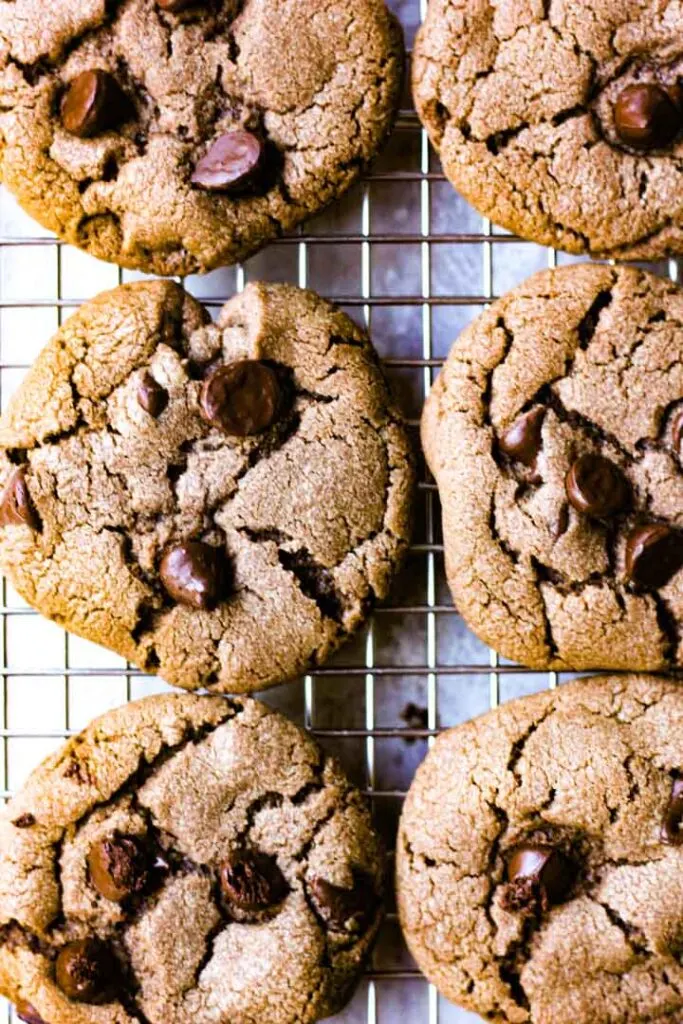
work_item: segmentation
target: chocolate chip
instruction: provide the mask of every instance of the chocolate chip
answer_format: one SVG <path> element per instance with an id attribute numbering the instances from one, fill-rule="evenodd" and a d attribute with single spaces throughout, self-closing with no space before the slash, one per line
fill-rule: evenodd
<path id="1" fill-rule="evenodd" d="M 575 461 L 567 474 L 565 484 L 568 500 L 575 509 L 583 515 L 600 518 L 614 515 L 628 507 L 630 499 L 630 487 L 622 470 L 613 462 L 599 455 L 593 454 L 584 454 Z"/>
<path id="2" fill-rule="evenodd" d="M 641 150 L 651 150 L 665 147 L 672 141 L 681 129 L 682 121 L 681 113 L 672 97 L 665 89 L 654 83 L 641 83 L 628 86 L 622 91 L 617 99 L 614 112 L 616 131 L 623 142 L 632 147 Z"/>
<path id="3" fill-rule="evenodd" d="M 39 529 L 40 522 L 31 500 L 23 468 L 19 467 L 13 471 L 7 483 L 0 499 L 0 526 L 15 525 L 26 525 L 35 531 Z"/>
<path id="4" fill-rule="evenodd" d="M 373 881 L 367 874 L 354 870 L 354 886 L 350 889 L 339 887 L 322 878 L 313 878 L 309 884 L 310 893 L 319 915 L 329 928 L 335 931 L 361 930 L 365 928 L 375 912 L 378 900 Z"/>
<path id="5" fill-rule="evenodd" d="M 683 409 L 681 407 L 675 415 L 672 422 L 672 445 L 680 454 L 681 442 L 683 439 Z"/>
<path id="6" fill-rule="evenodd" d="M 244 360 L 232 364 L 221 366 L 212 372 L 203 384 L 200 399 L 200 407 L 203 418 L 212 425 L 231 435 L 244 437 L 262 432 L 272 425 L 280 411 L 281 391 L 277 376 L 273 369 L 261 362 L 253 360 Z"/>
<path id="7" fill-rule="evenodd" d="M 62 100 L 61 111 L 62 124 L 66 131 L 81 138 L 87 138 L 117 126 L 128 114 L 128 106 L 127 99 L 113 76 L 103 70 L 89 70 L 81 73 L 71 82 Z"/>
<path id="8" fill-rule="evenodd" d="M 660 589 L 683 567 L 683 534 L 667 525 L 654 523 L 635 527 L 627 538 L 625 553 L 625 569 L 627 579 L 640 586 L 651 589 Z"/>
<path id="9" fill-rule="evenodd" d="M 542 440 L 541 433 L 546 411 L 543 407 L 537 407 L 517 418 L 513 423 L 499 438 L 499 447 L 506 454 L 527 466 L 532 466 L 541 448 Z"/>
<path id="10" fill-rule="evenodd" d="M 115 977 L 115 964 L 108 947 L 95 938 L 73 941 L 62 948 L 56 960 L 55 973 L 57 984 L 67 997 L 73 1001 L 92 1003 L 104 1000 L 111 987 Z"/>
<path id="11" fill-rule="evenodd" d="M 137 396 L 138 404 L 154 418 L 158 417 L 166 407 L 168 403 L 168 393 L 152 376 L 149 372 L 145 372 L 140 384 Z"/>
<path id="12" fill-rule="evenodd" d="M 199 609 L 212 609 L 227 592 L 229 580 L 228 564 L 224 554 L 219 548 L 198 541 L 190 541 L 167 549 L 160 564 L 160 576 L 165 589 L 177 602 Z"/>
<path id="13" fill-rule="evenodd" d="M 16 1004 L 16 1012 L 18 1019 L 25 1022 L 25 1024 L 47 1024 L 33 1006 L 25 1000 L 19 1000 Z"/>
<path id="14" fill-rule="evenodd" d="M 576 876 L 576 869 L 569 859 L 556 848 L 540 845 L 520 845 L 512 850 L 507 860 L 507 879 L 518 892 L 521 902 L 525 896 L 529 895 L 529 901 L 539 895 L 544 905 L 553 905 L 560 903 L 566 896 L 573 884 Z"/>
<path id="15" fill-rule="evenodd" d="M 156 0 L 157 6 L 163 10 L 174 14 L 179 13 L 197 4 L 198 0 Z"/>
<path id="16" fill-rule="evenodd" d="M 208 151 L 197 163 L 191 178 L 191 182 L 204 189 L 214 191 L 240 191 L 253 181 L 261 166 L 265 150 L 263 141 L 256 135 L 244 129 L 236 129 L 217 138 Z"/>
<path id="17" fill-rule="evenodd" d="M 21 815 L 11 823 L 16 827 L 22 829 L 31 827 L 36 824 L 36 819 L 31 813 L 26 813 Z"/>
<path id="18" fill-rule="evenodd" d="M 675 779 L 672 784 L 670 799 L 666 809 L 661 831 L 661 837 L 663 842 L 676 846 L 683 845 L 683 779 Z"/>
<path id="19" fill-rule="evenodd" d="M 224 897 L 231 906 L 243 912 L 255 912 L 264 910 L 281 902 L 288 893 L 289 888 L 275 858 L 259 852 L 251 852 L 243 854 L 236 854 L 222 864 L 220 868 L 220 885 Z"/>
<path id="20" fill-rule="evenodd" d="M 140 841 L 136 837 L 119 836 L 102 840 L 92 845 L 87 858 L 90 879 L 95 888 L 107 899 L 114 902 L 120 902 L 143 889 L 148 877 L 148 857 Z"/>

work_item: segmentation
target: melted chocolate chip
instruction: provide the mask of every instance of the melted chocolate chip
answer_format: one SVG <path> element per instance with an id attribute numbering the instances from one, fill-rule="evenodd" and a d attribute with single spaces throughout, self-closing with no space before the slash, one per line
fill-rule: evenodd
<path id="1" fill-rule="evenodd" d="M 140 384 L 137 396 L 137 400 L 140 406 L 153 417 L 156 418 L 161 414 L 168 404 L 168 393 L 152 376 L 149 372 L 145 372 Z"/>
<path id="2" fill-rule="evenodd" d="M 25 1000 L 19 1000 L 16 1004 L 16 1012 L 18 1019 L 28 1024 L 47 1024 L 33 1006 Z"/>
<path id="3" fill-rule="evenodd" d="M 568 499 L 572 506 L 581 514 L 592 517 L 601 518 L 612 516 L 627 509 L 630 499 L 630 488 L 627 480 L 621 469 L 613 462 L 599 455 L 593 454 L 584 454 L 575 461 L 567 474 L 565 484 Z"/>
<path id="4" fill-rule="evenodd" d="M 373 881 L 367 874 L 354 871 L 354 888 L 348 889 L 336 886 L 322 878 L 313 878 L 309 884 L 310 893 L 319 915 L 329 928 L 334 931 L 363 930 L 374 915 L 378 900 Z"/>
<path id="5" fill-rule="evenodd" d="M 115 127 L 128 116 L 128 106 L 127 99 L 113 76 L 102 70 L 89 70 L 81 73 L 71 82 L 62 100 L 61 111 L 62 125 L 67 132 L 82 138 L 87 138 Z"/>
<path id="6" fill-rule="evenodd" d="M 683 779 L 675 779 L 672 784 L 670 799 L 666 809 L 661 831 L 661 837 L 663 842 L 676 846 L 683 845 Z"/>
<path id="7" fill-rule="evenodd" d="M 627 539 L 625 553 L 625 569 L 627 579 L 640 586 L 651 589 L 658 589 L 666 585 L 669 581 L 683 566 L 683 533 L 663 524 L 654 523 L 639 526 L 633 529 Z"/>
<path id="8" fill-rule="evenodd" d="M 522 415 L 513 422 L 499 438 L 499 448 L 507 455 L 527 466 L 533 465 L 540 451 L 542 443 L 541 433 L 546 410 L 540 406 Z"/>
<path id="9" fill-rule="evenodd" d="M 289 888 L 275 858 L 259 852 L 252 852 L 233 856 L 220 866 L 220 884 L 223 895 L 229 905 L 243 912 L 256 912 L 265 910 L 281 902 L 288 893 Z"/>
<path id="10" fill-rule="evenodd" d="M 26 525 L 36 532 L 40 527 L 40 522 L 31 500 L 23 468 L 19 467 L 13 471 L 0 498 L 0 526 L 15 525 Z"/>
<path id="11" fill-rule="evenodd" d="M 22 829 L 31 827 L 36 824 L 36 819 L 31 813 L 26 813 L 21 815 L 11 823 L 16 827 Z"/>
<path id="12" fill-rule="evenodd" d="M 216 606 L 227 592 L 229 584 L 229 572 L 227 560 L 222 549 L 197 541 L 190 541 L 167 549 L 162 559 L 159 571 L 162 583 L 167 591 L 177 602 L 199 609 L 210 609 Z"/>
<path id="13" fill-rule="evenodd" d="M 681 112 L 672 97 L 665 89 L 654 83 L 640 83 L 628 86 L 618 96 L 614 111 L 616 131 L 622 141 L 633 148 L 641 150 L 651 150 L 665 147 L 671 143 L 682 127 Z"/>
<path id="14" fill-rule="evenodd" d="M 244 129 L 236 129 L 217 138 L 208 151 L 197 163 L 191 178 L 192 183 L 205 190 L 216 191 L 239 192 L 253 182 L 261 167 L 265 150 L 263 141 L 256 135 Z"/>
<path id="15" fill-rule="evenodd" d="M 107 946 L 95 939 L 86 939 L 72 942 L 63 947 L 56 958 L 55 975 L 57 984 L 67 997 L 73 1001 L 91 1003 L 103 1001 L 110 990 L 115 977 L 115 962 Z"/>
<path id="16" fill-rule="evenodd" d="M 91 883 L 107 899 L 114 902 L 121 902 L 133 894 L 141 891 L 147 882 L 148 874 L 148 857 L 140 841 L 134 837 L 122 836 L 100 840 L 90 848 L 87 860 Z"/>
<path id="17" fill-rule="evenodd" d="M 511 909 L 521 909 L 524 905 L 528 905 L 540 896 L 543 905 L 548 906 L 561 903 L 571 888 L 576 877 L 576 869 L 569 859 L 556 848 L 540 845 L 519 845 L 511 851 L 507 861 L 507 880 L 513 886 L 507 902 Z"/>
<path id="18" fill-rule="evenodd" d="M 244 360 L 232 364 L 220 366 L 210 374 L 203 384 L 200 400 L 200 407 L 203 418 L 209 423 L 229 434 L 244 437 L 260 433 L 272 425 L 277 418 L 281 402 L 281 391 L 277 376 L 272 368 L 261 362 L 253 360 Z"/>

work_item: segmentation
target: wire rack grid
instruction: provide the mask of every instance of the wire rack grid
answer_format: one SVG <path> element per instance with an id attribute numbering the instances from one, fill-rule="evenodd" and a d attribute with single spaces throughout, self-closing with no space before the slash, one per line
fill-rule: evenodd
<path id="1" fill-rule="evenodd" d="M 416 434 L 421 407 L 454 337 L 494 298 L 538 269 L 572 260 L 499 231 L 469 208 L 445 180 L 407 94 L 390 144 L 361 184 L 331 210 L 245 264 L 184 281 L 186 288 L 215 311 L 250 279 L 286 280 L 319 290 L 368 327 Z M 501 659 L 468 632 L 449 598 L 444 576 L 438 500 L 435 485 L 423 468 L 419 485 L 416 538 L 390 603 L 377 611 L 369 626 L 325 667 L 295 683 L 268 692 L 263 698 L 309 729 L 342 763 L 371 799 L 378 824 L 391 850 L 403 797 L 416 768 L 439 729 L 464 721 L 507 699 L 558 684 L 556 673 L 532 673 Z M 3 580 L 0 613 L 0 796 L 7 799 L 43 757 L 105 709 L 167 687 L 162 681 L 146 677 L 115 656 L 44 621 Z M 4 406 L 42 345 L 71 311 L 100 290 L 140 276 L 101 263 L 62 244 L 26 217 L 6 192 L 0 190 L 0 399 Z M 366 976 L 338 1024 L 464 1024 L 479 1019 L 445 1003 L 419 974 L 404 945 L 393 905 Z M 403 23 L 409 48 L 427 0 L 392 0 L 390 5 Z M 678 264 L 670 262 L 649 268 L 677 279 Z M 0 1002 L 0 1024 L 12 1019 L 11 1007 Z"/>

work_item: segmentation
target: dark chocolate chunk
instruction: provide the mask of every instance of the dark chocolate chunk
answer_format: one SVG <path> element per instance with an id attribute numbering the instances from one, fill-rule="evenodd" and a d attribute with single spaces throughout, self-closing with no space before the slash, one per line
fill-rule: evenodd
<path id="1" fill-rule="evenodd" d="M 670 799 L 666 809 L 661 831 L 661 837 L 664 842 L 676 846 L 683 845 L 683 779 L 675 779 L 672 784 Z"/>
<path id="2" fill-rule="evenodd" d="M 216 606 L 227 593 L 230 580 L 228 562 L 222 549 L 197 541 L 189 541 L 166 550 L 160 565 L 160 576 L 165 589 L 177 602 L 199 609 L 210 609 Z"/>
<path id="3" fill-rule="evenodd" d="M 249 852 L 234 855 L 223 863 L 220 868 L 220 884 L 223 895 L 229 905 L 243 912 L 256 912 L 265 910 L 281 902 L 288 893 L 289 888 L 275 858 L 259 852 Z"/>
<path id="4" fill-rule="evenodd" d="M 36 819 L 31 813 L 24 813 L 11 823 L 16 827 L 21 829 L 33 827 L 36 823 Z"/>
<path id="5" fill-rule="evenodd" d="M 11 474 L 0 499 L 0 526 L 15 525 L 26 525 L 36 532 L 40 527 L 40 521 L 31 500 L 23 468 L 18 467 Z"/>
<path id="6" fill-rule="evenodd" d="M 673 417 L 672 424 L 672 447 L 681 455 L 681 443 L 683 439 L 683 408 L 680 408 Z"/>
<path id="7" fill-rule="evenodd" d="M 200 406 L 203 418 L 212 425 L 232 435 L 244 437 L 262 432 L 272 425 L 278 414 L 281 402 L 281 391 L 277 376 L 272 368 L 261 362 L 253 360 L 245 360 L 221 366 L 212 372 L 204 382 L 201 393 Z"/>
<path id="8" fill-rule="evenodd" d="M 191 178 L 192 183 L 203 189 L 213 191 L 240 192 L 253 181 L 261 168 L 265 150 L 263 141 L 256 135 L 244 129 L 236 129 L 217 138 L 206 153 L 197 163 Z"/>
<path id="9" fill-rule="evenodd" d="M 640 586 L 650 589 L 658 589 L 666 585 L 669 581 L 683 566 L 683 533 L 663 524 L 653 523 L 639 526 L 633 529 L 627 539 L 625 553 L 625 569 L 627 579 Z"/>
<path id="10" fill-rule="evenodd" d="M 111 990 L 116 974 L 114 958 L 106 945 L 95 938 L 73 941 L 62 948 L 57 957 L 55 967 L 56 983 L 68 998 L 77 1002 L 95 1003 L 105 1000 Z"/>
<path id="11" fill-rule="evenodd" d="M 540 896 L 542 903 L 546 906 L 558 904 L 566 897 L 576 878 L 576 868 L 564 854 L 554 847 L 535 844 L 533 845 L 520 845 L 512 850 L 507 860 L 507 878 L 513 889 L 508 902 L 515 908 L 515 892 L 518 898 L 516 909 L 531 902 Z"/>
<path id="12" fill-rule="evenodd" d="M 62 99 L 61 112 L 62 125 L 67 132 L 82 138 L 87 138 L 113 128 L 125 120 L 129 113 L 127 100 L 115 78 L 107 72 L 98 69 L 85 71 L 78 75 L 69 85 Z"/>
<path id="13" fill-rule="evenodd" d="M 567 474 L 565 483 L 568 500 L 579 513 L 591 517 L 602 518 L 612 516 L 626 509 L 630 503 L 630 489 L 628 481 L 620 467 L 611 461 L 597 454 L 584 454 L 575 461 Z"/>
<path id="14" fill-rule="evenodd" d="M 378 900 L 373 881 L 367 874 L 354 870 L 354 887 L 349 889 L 336 886 L 323 878 L 313 878 L 308 885 L 317 913 L 332 931 L 361 931 L 367 926 L 376 911 Z"/>
<path id="15" fill-rule="evenodd" d="M 91 883 L 107 899 L 114 902 L 120 902 L 143 889 L 148 879 L 148 856 L 140 840 L 135 837 L 118 836 L 101 840 L 90 848 L 87 860 Z"/>
<path id="16" fill-rule="evenodd" d="M 168 404 L 168 393 L 152 376 L 149 372 L 145 372 L 140 384 L 137 397 L 138 402 L 141 407 L 153 417 L 156 418 L 161 414 Z"/>
<path id="17" fill-rule="evenodd" d="M 616 131 L 622 141 L 633 148 L 641 150 L 650 150 L 664 148 L 672 142 L 683 126 L 683 121 L 680 110 L 669 92 L 655 83 L 638 83 L 626 87 L 617 98 L 614 113 Z"/>
<path id="18" fill-rule="evenodd" d="M 541 448 L 542 440 L 541 433 L 546 411 L 543 407 L 538 407 L 518 417 L 499 438 L 499 448 L 507 455 L 527 466 L 533 465 Z"/>

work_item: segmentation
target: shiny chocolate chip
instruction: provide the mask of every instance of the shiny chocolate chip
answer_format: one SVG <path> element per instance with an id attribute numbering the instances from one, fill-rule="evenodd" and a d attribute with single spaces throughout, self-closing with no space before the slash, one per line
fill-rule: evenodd
<path id="1" fill-rule="evenodd" d="M 665 89 L 654 83 L 640 83 L 628 86 L 618 95 L 614 112 L 616 131 L 622 141 L 633 148 L 646 151 L 665 147 L 671 143 L 682 127 L 683 121 L 680 110 L 672 97 Z"/>
<path id="2" fill-rule="evenodd" d="M 113 76 L 103 70 L 89 70 L 81 73 L 70 83 L 62 99 L 61 118 L 64 129 L 71 134 L 83 138 L 88 138 L 115 127 L 128 116 L 128 104 L 124 93 Z"/>
<path id="3" fill-rule="evenodd" d="M 104 1000 L 111 989 L 116 974 L 114 958 L 106 945 L 95 939 L 86 939 L 72 942 L 63 947 L 57 957 L 55 968 L 56 983 L 68 998 L 77 1002 L 95 1003 Z"/>
<path id="4" fill-rule="evenodd" d="M 540 406 L 520 416 L 500 435 L 498 443 L 500 448 L 505 454 L 527 466 L 533 465 L 540 451 L 542 443 L 542 428 L 545 416 L 546 410 Z"/>
<path id="5" fill-rule="evenodd" d="M 141 842 L 135 837 L 117 836 L 100 840 L 91 846 L 87 859 L 91 882 L 101 895 L 112 902 L 121 902 L 144 888 L 148 877 L 148 858 Z"/>
<path id="6" fill-rule="evenodd" d="M 281 902 L 288 893 L 289 888 L 275 858 L 259 852 L 249 852 L 234 855 L 223 863 L 220 868 L 220 884 L 223 895 L 229 905 L 245 913 L 263 911 Z"/>
<path id="7" fill-rule="evenodd" d="M 627 539 L 625 553 L 625 572 L 628 580 L 642 587 L 650 589 L 658 589 L 666 585 L 669 581 L 683 566 L 683 533 L 663 524 L 652 523 L 639 526 L 633 529 Z"/>
<path id="8" fill-rule="evenodd" d="M 541 895 L 542 901 L 548 905 L 554 905 L 562 902 L 573 885 L 576 875 L 576 868 L 565 855 L 554 847 L 539 845 L 520 845 L 513 849 L 507 860 L 507 881 L 520 887 L 520 895 L 537 893 Z"/>
<path id="9" fill-rule="evenodd" d="M 227 592 L 229 584 L 229 570 L 226 558 L 221 549 L 198 541 L 189 541 L 166 549 L 160 565 L 160 575 L 162 583 L 169 595 L 179 603 L 199 609 L 210 609 L 216 606 Z"/>
<path id="10" fill-rule="evenodd" d="M 683 779 L 675 779 L 672 784 L 671 793 L 664 817 L 661 833 L 662 840 L 671 845 L 678 846 L 683 844 Z"/>
<path id="11" fill-rule="evenodd" d="M 20 467 L 13 471 L 10 476 L 0 499 L 0 526 L 17 525 L 26 525 L 36 532 L 40 527 L 40 522 L 30 497 L 24 470 Z"/>
<path id="12" fill-rule="evenodd" d="M 207 422 L 229 434 L 244 437 L 263 432 L 275 422 L 281 406 L 281 391 L 277 376 L 272 368 L 257 360 L 243 360 L 231 364 L 220 366 L 209 375 L 202 386 L 200 401 L 201 414 Z"/>
<path id="13" fill-rule="evenodd" d="M 619 466 L 604 457 L 594 454 L 584 454 L 575 461 L 567 474 L 565 484 L 567 497 L 572 506 L 580 513 L 588 517 L 603 518 L 612 516 L 626 509 L 630 502 L 630 489 L 627 479 Z"/>
<path id="14" fill-rule="evenodd" d="M 16 1004 L 16 1014 L 18 1019 L 28 1024 L 46 1024 L 46 1023 L 35 1008 L 28 1002 L 24 1000 L 19 1000 Z"/>
<path id="15" fill-rule="evenodd" d="M 137 398 L 139 405 L 151 416 L 156 418 L 161 414 L 168 404 L 168 393 L 152 376 L 149 372 L 145 372 L 140 384 L 138 391 Z"/>
<path id="16" fill-rule="evenodd" d="M 353 887 L 349 889 L 337 886 L 320 877 L 313 878 L 309 884 L 310 893 L 314 904 L 319 915 L 329 928 L 335 931 L 361 930 L 365 928 L 376 911 L 378 900 L 373 881 L 368 875 L 355 870 Z"/>
<path id="17" fill-rule="evenodd" d="M 244 129 L 236 129 L 217 138 L 206 153 L 197 163 L 191 178 L 192 183 L 203 189 L 213 191 L 239 192 L 252 182 L 261 168 L 265 151 L 264 143 L 258 136 Z"/>

